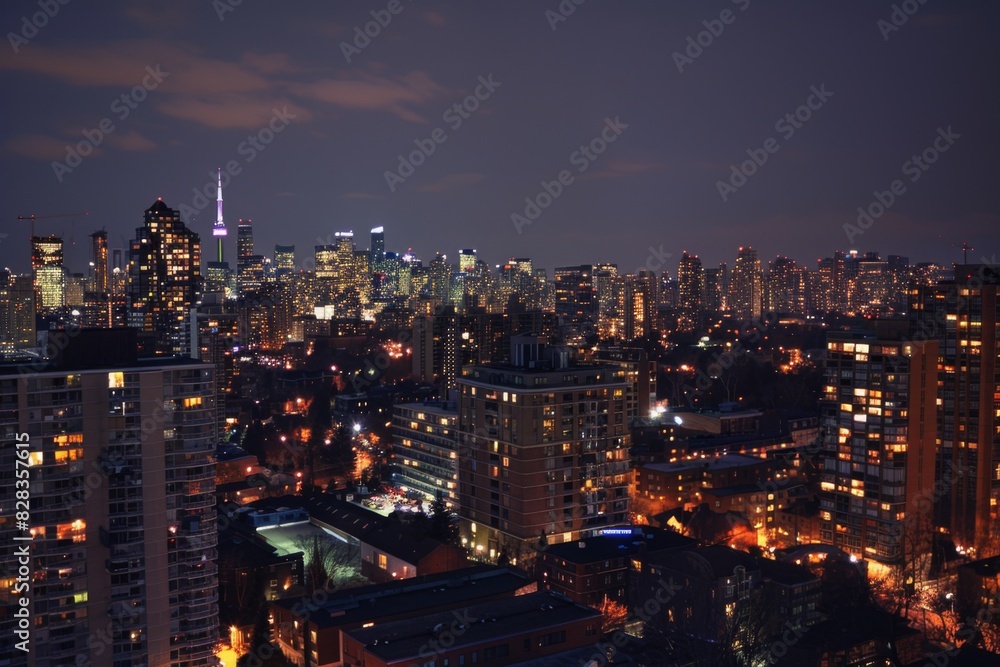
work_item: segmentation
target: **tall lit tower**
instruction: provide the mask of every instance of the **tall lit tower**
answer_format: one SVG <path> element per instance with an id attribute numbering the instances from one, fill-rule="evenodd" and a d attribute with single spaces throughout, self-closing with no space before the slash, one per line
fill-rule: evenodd
<path id="1" fill-rule="evenodd" d="M 224 262 L 223 255 L 223 245 L 224 239 L 227 235 L 227 230 L 224 223 L 223 212 L 223 201 L 221 179 L 221 167 L 218 171 L 217 194 L 217 219 L 213 227 L 213 237 L 215 237 L 217 246 L 217 256 L 216 261 L 220 264 Z"/>
<path id="2" fill-rule="evenodd" d="M 94 287 L 93 291 L 104 294 L 108 292 L 109 287 L 108 278 L 108 246 L 107 233 L 104 229 L 91 233 L 94 269 Z"/>

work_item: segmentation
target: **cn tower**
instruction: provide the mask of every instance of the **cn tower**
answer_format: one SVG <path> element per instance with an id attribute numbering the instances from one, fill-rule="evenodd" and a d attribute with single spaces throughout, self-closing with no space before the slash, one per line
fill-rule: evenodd
<path id="1" fill-rule="evenodd" d="M 223 214 L 223 203 L 221 177 L 221 167 L 218 171 L 217 200 L 217 219 L 213 227 L 213 235 L 216 239 L 217 247 L 217 260 L 221 265 L 224 261 L 223 256 L 223 243 L 224 239 L 227 235 L 227 230 L 224 223 Z"/>

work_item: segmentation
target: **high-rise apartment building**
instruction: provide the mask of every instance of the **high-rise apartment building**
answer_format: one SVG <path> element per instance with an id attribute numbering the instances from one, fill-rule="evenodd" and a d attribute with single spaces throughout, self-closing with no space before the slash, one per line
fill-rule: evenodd
<path id="1" fill-rule="evenodd" d="M 0 354 L 12 354 L 18 351 L 35 347 L 35 293 L 31 274 L 17 275 L 3 269 L 0 273 Z"/>
<path id="2" fill-rule="evenodd" d="M 555 293 L 555 308 L 557 314 L 571 321 L 578 322 L 586 321 L 597 322 L 599 306 L 593 279 L 594 266 L 590 265 L 575 266 L 556 268 L 554 273 Z"/>
<path id="3" fill-rule="evenodd" d="M 786 313 L 799 312 L 797 308 L 799 301 L 798 295 L 801 288 L 801 271 L 794 259 L 779 256 L 769 262 L 769 270 L 765 279 L 766 291 L 766 310 L 777 313 Z"/>
<path id="4" fill-rule="evenodd" d="M 934 485 L 938 341 L 911 341 L 905 321 L 878 321 L 874 331 L 831 333 L 828 338 L 822 406 L 825 437 L 820 500 L 821 540 L 859 557 L 896 565 L 915 549 L 928 549 L 933 518 L 926 510 L 927 493 Z"/>
<path id="5" fill-rule="evenodd" d="M 940 510 L 939 525 L 950 533 L 957 545 L 980 549 L 1000 536 L 1000 439 L 1000 367 L 998 363 L 1000 326 L 1000 304 L 998 300 L 1000 273 L 996 265 L 956 265 L 953 280 L 942 281 L 933 287 L 919 286 L 912 288 L 909 308 L 916 330 L 914 338 L 938 338 L 941 342 L 938 372 L 939 406 L 937 479 L 944 480 L 941 497 L 934 505 Z"/>
<path id="6" fill-rule="evenodd" d="M 23 366 L 0 367 L 0 458 L 6 470 L 15 471 L 15 434 L 29 435 L 30 529 L 15 529 L 15 484 L 0 484 L 0 534 L 6 545 L 26 545 L 30 550 L 31 666 L 44 667 L 61 665 L 210 667 L 219 664 L 212 652 L 219 638 L 217 601 L 213 382 L 212 367 L 187 360 L 138 361 L 126 351 L 135 348 L 135 332 L 123 329 L 81 331 L 65 351 L 62 362 L 35 366 L 26 374 Z M 0 664 L 21 664 L 13 641 L 19 595 L 11 593 L 19 566 L 13 548 L 3 552 L 0 606 Z M 103 366 L 102 347 L 110 347 L 116 362 Z M 30 534 L 33 540 L 14 543 L 13 538 Z"/>
<path id="7" fill-rule="evenodd" d="M 679 309 L 678 325 L 681 330 L 692 331 L 698 324 L 700 315 L 705 308 L 706 292 L 705 272 L 700 259 L 697 255 L 689 255 L 685 250 L 680 260 L 677 273 Z"/>
<path id="8" fill-rule="evenodd" d="M 746 320 L 760 318 L 763 313 L 763 278 L 760 261 L 755 250 L 749 247 L 741 247 L 734 265 L 730 282 L 729 301 L 729 310 L 736 318 Z"/>
<path id="9" fill-rule="evenodd" d="M 485 558 L 495 559 L 504 554 L 515 565 L 530 561 L 538 544 L 570 542 L 612 526 L 627 524 L 629 507 L 628 485 L 630 464 L 628 427 L 625 411 L 628 386 L 622 370 L 604 365 L 570 363 L 566 349 L 546 349 L 543 339 L 533 336 L 516 336 L 511 338 L 511 363 L 473 366 L 459 378 L 459 499 L 462 535 L 473 550 Z"/>
<path id="10" fill-rule="evenodd" d="M 644 269 L 635 274 L 630 274 L 625 277 L 624 318 L 624 338 L 629 341 L 639 338 L 648 337 L 657 331 L 657 324 L 656 319 L 658 310 L 659 298 L 658 280 L 655 273 Z"/>
<path id="11" fill-rule="evenodd" d="M 457 407 L 454 402 L 440 401 L 428 401 L 424 403 L 410 403 L 397 405 L 393 408 L 392 431 L 392 447 L 395 466 L 393 481 L 407 490 L 419 491 L 427 500 L 442 499 L 453 511 L 457 511 L 458 501 L 458 490 Z"/>
<path id="12" fill-rule="evenodd" d="M 188 326 L 190 310 L 197 303 L 202 287 L 200 237 L 181 221 L 179 212 L 169 207 L 159 198 L 144 214 L 144 225 L 136 229 L 136 237 L 131 243 L 128 292 L 129 310 L 129 326 L 138 329 L 149 341 L 148 353 L 191 356 L 190 337 Z"/>

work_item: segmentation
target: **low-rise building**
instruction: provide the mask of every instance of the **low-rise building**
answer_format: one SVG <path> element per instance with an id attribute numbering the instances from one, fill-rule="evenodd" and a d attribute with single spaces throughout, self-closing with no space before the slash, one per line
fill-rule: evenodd
<path id="1" fill-rule="evenodd" d="M 536 577 L 542 589 L 556 591 L 577 602 L 593 606 L 599 605 L 606 598 L 623 602 L 627 593 L 629 561 L 636 554 L 697 547 L 697 541 L 673 531 L 646 526 L 637 527 L 608 529 L 602 535 L 573 542 L 551 545 L 539 553 L 536 563 Z"/>
<path id="2" fill-rule="evenodd" d="M 538 588 L 525 574 L 485 564 L 468 568 L 340 591 L 324 592 L 321 596 L 276 600 L 271 606 L 274 623 L 275 640 L 286 657 L 297 666 L 342 664 L 342 632 L 367 627 L 380 627 L 389 622 L 462 608 L 474 603 L 490 603 L 533 592 Z"/>
<path id="3" fill-rule="evenodd" d="M 344 667 L 407 667 L 416 664 L 471 665 L 498 667 L 577 649 L 597 641 L 601 633 L 601 612 L 581 605 L 549 590 L 475 605 L 459 609 L 345 631 L 343 635 Z"/>

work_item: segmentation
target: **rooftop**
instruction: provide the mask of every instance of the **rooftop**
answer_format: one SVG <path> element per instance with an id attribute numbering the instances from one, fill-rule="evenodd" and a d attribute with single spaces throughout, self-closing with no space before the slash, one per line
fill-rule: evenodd
<path id="1" fill-rule="evenodd" d="M 454 648 L 500 641 L 504 638 L 560 626 L 575 621 L 590 620 L 599 621 L 601 616 L 599 611 L 576 603 L 554 592 L 539 592 L 471 606 L 457 612 L 451 611 L 345 631 L 349 635 L 366 646 L 367 651 L 388 662 L 418 657 L 435 635 L 435 627 L 451 628 L 457 617 L 465 622 L 464 629 L 453 633 L 455 637 Z"/>
<path id="2" fill-rule="evenodd" d="M 585 564 L 634 554 L 641 550 L 649 553 L 674 549 L 690 548 L 697 545 L 697 541 L 673 531 L 647 526 L 634 527 L 632 536 L 606 536 L 592 537 L 577 541 L 550 545 L 546 551 L 546 555 L 577 564 Z"/>
<path id="3" fill-rule="evenodd" d="M 518 590 L 533 583 L 524 574 L 490 565 L 478 565 L 467 568 L 384 583 L 331 592 L 327 602 L 311 613 L 310 620 L 321 628 L 363 624 L 379 618 L 393 617 L 402 618 L 419 614 L 428 609 L 454 608 L 466 603 L 502 595 L 512 595 Z M 290 598 L 272 603 L 292 611 L 301 603 L 300 599 Z"/>
<path id="4" fill-rule="evenodd" d="M 670 463 L 645 464 L 640 468 L 660 472 L 678 472 L 695 469 L 712 470 L 767 464 L 767 460 L 761 458 L 738 454 L 727 454 L 723 456 Z"/>

